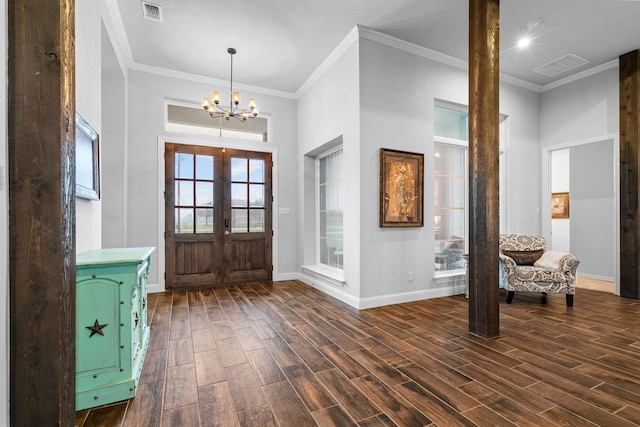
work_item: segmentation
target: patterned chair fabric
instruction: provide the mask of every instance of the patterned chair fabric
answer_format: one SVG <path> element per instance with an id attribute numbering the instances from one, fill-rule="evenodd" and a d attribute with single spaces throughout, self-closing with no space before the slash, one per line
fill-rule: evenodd
<path id="1" fill-rule="evenodd" d="M 572 307 L 575 290 L 576 272 L 579 262 L 574 256 L 568 253 L 560 259 L 559 268 L 549 268 L 530 265 L 518 265 L 514 259 L 506 255 L 503 251 L 529 251 L 546 250 L 546 242 L 543 237 L 531 234 L 501 234 L 500 239 L 500 246 L 499 255 L 501 267 L 507 280 L 507 302 L 511 303 L 515 291 L 550 293 L 567 293 L 567 305 Z"/>

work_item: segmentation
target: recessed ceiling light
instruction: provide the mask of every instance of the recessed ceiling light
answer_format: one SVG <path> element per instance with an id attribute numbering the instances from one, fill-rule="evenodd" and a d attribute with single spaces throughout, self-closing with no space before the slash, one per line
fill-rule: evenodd
<path id="1" fill-rule="evenodd" d="M 522 38 L 518 40 L 517 45 L 520 48 L 524 48 L 530 45 L 531 39 L 528 37 L 522 37 Z"/>

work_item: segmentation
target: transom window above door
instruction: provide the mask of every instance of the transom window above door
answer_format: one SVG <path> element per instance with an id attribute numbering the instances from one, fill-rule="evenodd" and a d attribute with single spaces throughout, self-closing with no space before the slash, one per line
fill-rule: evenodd
<path id="1" fill-rule="evenodd" d="M 232 138 L 255 141 L 268 141 L 268 118 L 259 116 L 245 122 L 241 122 L 237 120 L 226 120 L 222 118 L 212 119 L 207 112 L 199 106 L 185 105 L 177 105 L 167 103 L 166 130 L 170 132 L 177 132 L 204 135 L 210 135 L 228 138 Z"/>

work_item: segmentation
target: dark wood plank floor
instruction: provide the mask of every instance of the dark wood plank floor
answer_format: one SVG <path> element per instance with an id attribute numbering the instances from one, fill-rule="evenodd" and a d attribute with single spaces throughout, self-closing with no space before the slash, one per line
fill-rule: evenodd
<path id="1" fill-rule="evenodd" d="M 521 426 L 625 426 L 640 425 L 640 302 L 596 291 L 579 289 L 572 308 L 566 308 L 564 295 L 516 294 L 513 304 L 507 306 L 501 296 L 501 337 L 487 340 L 468 334 L 468 302 L 462 295 L 358 311 L 296 280 L 149 295 L 151 341 L 136 399 L 77 413 L 77 426 L 394 426 L 438 425 Z"/>

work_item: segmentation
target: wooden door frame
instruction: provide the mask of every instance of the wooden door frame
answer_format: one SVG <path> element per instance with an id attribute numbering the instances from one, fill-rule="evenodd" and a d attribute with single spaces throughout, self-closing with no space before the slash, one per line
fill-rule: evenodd
<path id="1" fill-rule="evenodd" d="M 166 290 L 164 276 L 166 259 L 165 244 L 165 201 L 163 195 L 165 188 L 165 161 L 164 156 L 166 143 L 201 146 L 259 152 L 272 153 L 272 193 L 273 197 L 272 212 L 272 227 L 273 231 L 272 244 L 272 261 L 273 265 L 272 280 L 278 280 L 278 247 L 279 241 L 278 236 L 279 224 L 278 169 L 278 148 L 268 145 L 270 142 L 254 142 L 240 143 L 236 140 L 227 138 L 217 138 L 213 143 L 210 136 L 190 139 L 184 138 L 173 138 L 166 136 L 159 136 L 157 153 L 158 181 L 158 231 L 157 235 L 158 241 L 156 259 L 158 283 L 149 285 L 148 292 L 162 292 Z"/>

